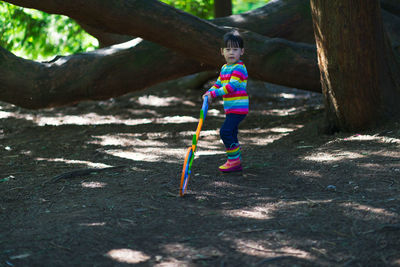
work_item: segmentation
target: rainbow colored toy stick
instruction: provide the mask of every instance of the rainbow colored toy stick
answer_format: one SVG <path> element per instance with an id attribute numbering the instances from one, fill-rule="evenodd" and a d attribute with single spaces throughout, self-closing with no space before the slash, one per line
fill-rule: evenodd
<path id="1" fill-rule="evenodd" d="M 202 108 L 200 112 L 200 117 L 198 125 L 195 134 L 193 135 L 192 142 L 192 146 L 190 146 L 187 150 L 186 156 L 184 162 L 182 172 L 180 188 L 180 196 L 183 196 L 185 194 L 187 186 L 190 176 L 191 173 L 191 169 L 195 155 L 198 140 L 202 126 L 207 114 L 208 108 L 208 96 L 205 96 L 203 103 Z"/>

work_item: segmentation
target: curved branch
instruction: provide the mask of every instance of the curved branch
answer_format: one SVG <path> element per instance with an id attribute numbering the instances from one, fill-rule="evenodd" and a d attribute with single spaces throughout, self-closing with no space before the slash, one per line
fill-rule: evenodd
<path id="1" fill-rule="evenodd" d="M 40 63 L 20 58 L 0 47 L 0 99 L 24 108 L 37 109 L 71 104 L 85 100 L 101 100 L 122 95 L 129 92 L 139 90 L 157 83 L 163 80 L 174 78 L 205 70 L 213 69 L 209 66 L 200 64 L 196 61 L 182 57 L 166 48 L 162 49 L 154 44 L 148 43 L 144 45 L 137 39 L 133 41 L 88 53 L 84 53 L 66 57 L 60 57 L 49 63 Z M 169 68 L 162 64 L 166 57 L 176 68 Z M 149 61 L 148 54 L 155 55 Z M 157 72 L 157 77 L 154 77 L 154 72 Z M 156 57 L 162 60 L 157 62 Z M 178 75 L 176 70 L 181 70 Z"/>

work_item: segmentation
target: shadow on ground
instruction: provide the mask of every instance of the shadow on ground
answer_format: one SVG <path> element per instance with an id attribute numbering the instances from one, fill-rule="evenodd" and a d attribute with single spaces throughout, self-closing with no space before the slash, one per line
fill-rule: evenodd
<path id="1" fill-rule="evenodd" d="M 191 141 L 199 115 L 201 91 L 146 91 L 103 102 L 88 102 L 69 107 L 38 111 L 23 110 L 1 102 L 0 157 L 0 266 L 114 266 L 135 264 L 139 266 L 391 266 L 400 265 L 399 179 L 400 169 L 400 127 L 396 122 L 373 132 L 328 136 L 318 133 L 318 124 L 322 116 L 319 95 L 256 83 L 251 88 L 251 113 L 242 124 L 240 138 L 242 145 L 245 170 L 238 174 L 219 174 L 216 167 L 226 159 L 219 138 L 218 129 L 224 119 L 220 103 L 214 103 L 204 125 L 187 194 L 183 197 L 177 196 L 184 154 Z M 58 175 L 79 169 L 104 168 L 115 166 L 119 168 L 51 181 Z"/>

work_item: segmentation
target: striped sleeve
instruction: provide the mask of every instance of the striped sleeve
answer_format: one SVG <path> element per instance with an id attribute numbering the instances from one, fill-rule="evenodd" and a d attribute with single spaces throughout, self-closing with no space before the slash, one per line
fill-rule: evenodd
<path id="1" fill-rule="evenodd" d="M 211 93 L 218 89 L 222 87 L 221 76 L 219 76 L 216 82 L 208 91 L 209 92 L 210 92 L 212 97 L 214 96 L 212 96 L 213 94 Z"/>
<path id="2" fill-rule="evenodd" d="M 234 92 L 238 91 L 239 88 L 242 88 L 246 86 L 245 84 L 247 81 L 247 72 L 245 68 L 242 64 L 237 64 L 233 70 L 230 79 L 228 83 L 222 87 L 214 90 L 211 94 L 213 98 L 220 96 L 221 96 L 234 93 Z"/>

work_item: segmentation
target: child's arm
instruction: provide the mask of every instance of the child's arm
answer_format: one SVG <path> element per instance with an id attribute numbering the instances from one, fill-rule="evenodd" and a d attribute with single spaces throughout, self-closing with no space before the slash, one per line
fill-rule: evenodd
<path id="1" fill-rule="evenodd" d="M 238 64 L 232 72 L 232 74 L 229 81 L 225 86 L 217 88 L 211 91 L 209 89 L 211 97 L 213 98 L 235 92 L 239 88 L 243 87 L 243 83 L 247 81 L 247 72 L 244 66 L 240 64 Z"/>
<path id="2" fill-rule="evenodd" d="M 207 91 L 203 95 L 202 97 L 204 100 L 205 96 L 208 96 L 208 102 L 211 103 L 212 99 L 212 97 L 211 92 L 212 92 L 222 87 L 221 79 L 220 76 L 219 76 L 215 84 Z"/>
<path id="3" fill-rule="evenodd" d="M 213 91 L 217 90 L 222 87 L 221 77 L 220 74 L 216 82 L 215 83 L 207 92 L 211 92 L 210 93 Z"/>

